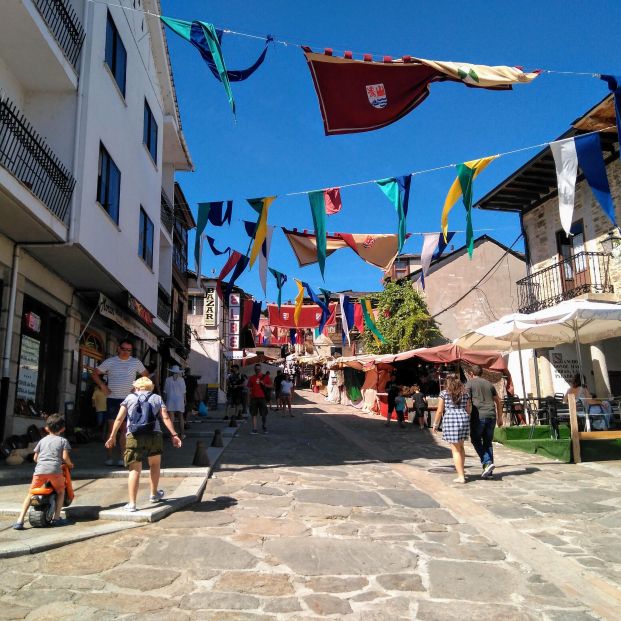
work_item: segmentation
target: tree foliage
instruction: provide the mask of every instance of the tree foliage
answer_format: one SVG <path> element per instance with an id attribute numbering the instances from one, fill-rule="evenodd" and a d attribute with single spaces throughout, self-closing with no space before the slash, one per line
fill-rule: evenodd
<path id="1" fill-rule="evenodd" d="M 425 302 L 419 293 L 413 289 L 411 282 L 406 280 L 401 282 L 387 282 L 383 291 L 370 296 L 377 311 L 376 316 L 376 325 L 385 339 L 386 343 L 377 343 L 371 332 L 366 328 L 362 335 L 362 340 L 366 352 L 375 354 L 394 353 L 431 345 L 433 340 L 442 336 L 435 322 L 431 318 Z"/>

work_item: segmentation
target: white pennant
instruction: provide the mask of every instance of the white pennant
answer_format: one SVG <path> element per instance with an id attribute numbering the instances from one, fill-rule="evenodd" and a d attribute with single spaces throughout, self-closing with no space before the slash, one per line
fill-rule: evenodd
<path id="1" fill-rule="evenodd" d="M 550 148 L 554 158 L 557 176 L 559 203 L 559 213 L 561 225 L 567 236 L 569 236 L 573 217 L 575 194 L 575 187 L 577 172 L 578 161 L 574 139 L 571 138 L 550 143 Z"/>
<path id="2" fill-rule="evenodd" d="M 421 254 L 421 265 L 423 274 L 427 275 L 434 253 L 438 248 L 440 237 L 440 233 L 425 233 L 424 236 L 423 246 Z"/>
<path id="3" fill-rule="evenodd" d="M 348 324 L 346 314 L 344 311 L 344 307 L 343 303 L 344 299 L 344 294 L 339 294 L 339 301 L 341 309 L 341 313 L 342 329 L 343 332 L 346 336 L 349 347 L 351 345 L 349 333 L 351 327 Z"/>
<path id="4" fill-rule="evenodd" d="M 260 280 L 265 296 L 266 294 L 268 260 L 270 251 L 272 235 L 275 227 L 267 225 L 266 236 L 264 243 L 265 247 L 265 255 L 263 252 L 263 247 L 259 257 L 259 272 Z"/>

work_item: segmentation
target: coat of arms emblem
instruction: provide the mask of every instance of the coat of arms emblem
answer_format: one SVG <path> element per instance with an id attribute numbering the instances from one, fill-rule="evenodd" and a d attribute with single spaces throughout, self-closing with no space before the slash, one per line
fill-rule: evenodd
<path id="1" fill-rule="evenodd" d="M 385 108 L 387 105 L 387 101 L 386 90 L 383 83 L 378 83 L 380 84 L 368 85 L 367 84 L 366 89 L 367 95 L 369 102 L 374 108 L 381 109 Z"/>

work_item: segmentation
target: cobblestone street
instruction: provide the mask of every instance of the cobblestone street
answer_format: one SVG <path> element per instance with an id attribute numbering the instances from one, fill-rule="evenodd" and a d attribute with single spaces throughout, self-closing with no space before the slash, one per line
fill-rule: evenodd
<path id="1" fill-rule="evenodd" d="M 324 405 L 323 399 L 303 391 L 291 420 L 270 412 L 269 435 L 252 436 L 246 424 L 227 449 L 214 477 L 210 480 L 202 502 L 157 523 L 93 539 L 36 555 L 2 560 L 0 619 L 205 619 L 223 621 L 354 619 L 373 621 L 480 619 L 570 621 L 617 618 L 621 604 L 620 577 L 621 486 L 618 465 L 570 466 L 504 449 L 497 450 L 497 477 L 484 482 L 470 450 L 467 459 L 470 483 L 454 487 L 449 451 L 426 430 L 385 428 L 379 418 L 356 414 L 351 408 Z"/>

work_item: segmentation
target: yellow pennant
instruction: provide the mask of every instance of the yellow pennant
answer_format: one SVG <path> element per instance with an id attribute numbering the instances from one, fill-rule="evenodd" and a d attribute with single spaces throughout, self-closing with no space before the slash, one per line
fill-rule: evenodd
<path id="1" fill-rule="evenodd" d="M 268 211 L 271 204 L 277 196 L 272 196 L 270 197 L 266 197 L 262 199 L 262 206 L 257 224 L 253 243 L 249 260 L 249 266 L 252 267 L 261 250 L 263 244 L 266 238 L 267 232 Z"/>
<path id="2" fill-rule="evenodd" d="M 295 299 L 294 320 L 295 325 L 298 326 L 300 316 L 302 308 L 304 295 L 304 286 L 298 279 L 294 279 L 296 284 L 298 288 L 298 293 Z"/>

